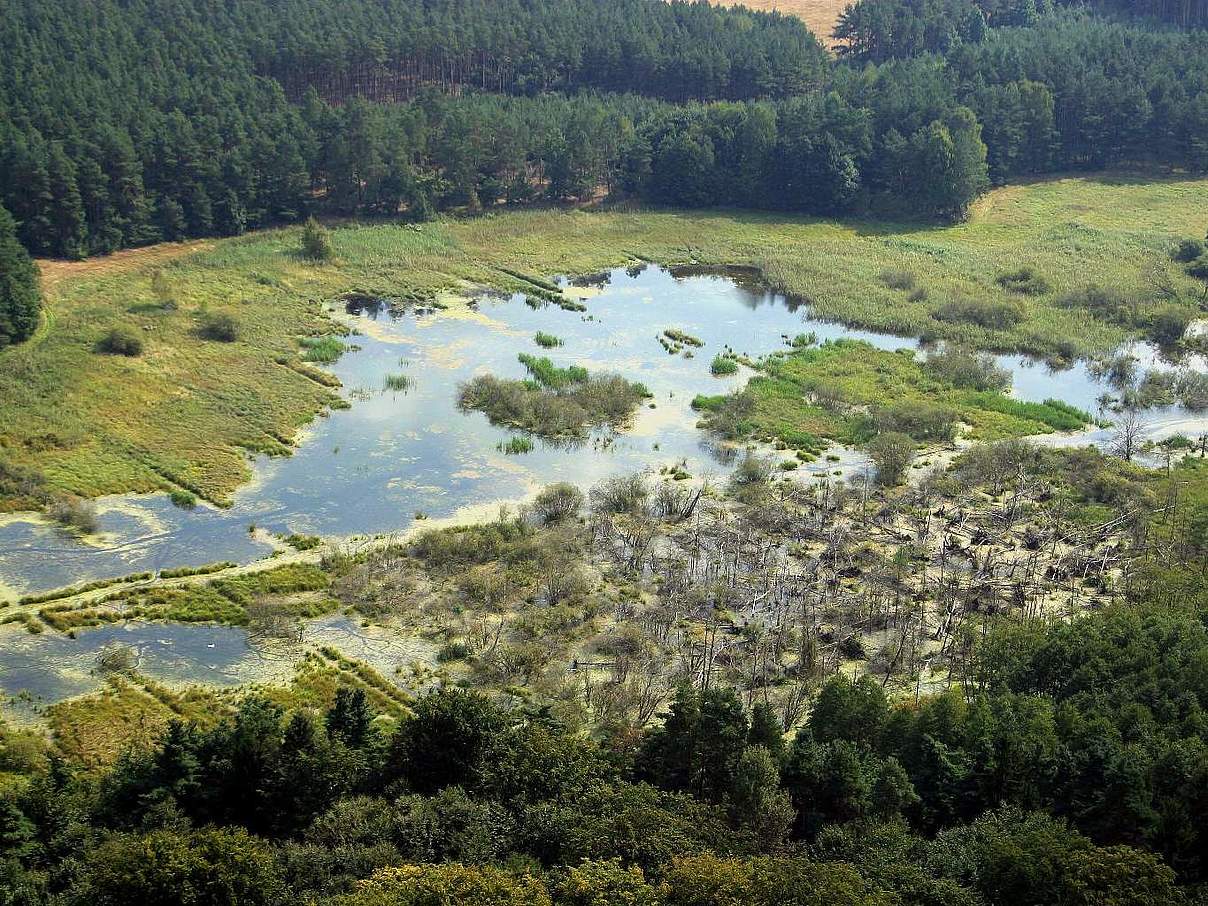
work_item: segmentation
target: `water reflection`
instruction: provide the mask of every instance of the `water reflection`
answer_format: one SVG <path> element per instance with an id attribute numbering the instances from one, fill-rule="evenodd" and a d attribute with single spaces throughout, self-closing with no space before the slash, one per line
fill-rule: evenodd
<path id="1" fill-rule="evenodd" d="M 882 349 L 922 349 L 919 340 L 847 328 L 811 318 L 807 304 L 768 290 L 753 271 L 635 266 L 575 280 L 588 306 L 586 313 L 526 304 L 525 295 L 483 294 L 473 306 L 453 305 L 447 310 L 419 309 L 361 295 L 346 296 L 337 312 L 359 334 L 350 339 L 357 347 L 332 366 L 353 406 L 316 421 L 293 457 L 257 460 L 253 481 L 236 493 L 231 509 L 176 510 L 163 495 L 113 497 L 98 501 L 103 537 L 86 545 L 28 517 L 0 522 L 0 583 L 15 592 L 41 590 L 96 578 L 219 560 L 248 561 L 269 553 L 267 544 L 247 532 L 250 524 L 272 531 L 342 536 L 405 530 L 420 513 L 437 517 L 493 501 L 523 498 L 545 483 L 564 480 L 587 486 L 615 474 L 684 462 L 692 475 L 721 475 L 730 467 L 700 430 L 689 402 L 696 393 L 721 393 L 740 387 L 747 374 L 714 378 L 708 368 L 713 355 L 727 346 L 754 357 L 784 347 L 786 339 L 812 332 L 821 341 L 843 337 L 863 339 Z M 480 372 L 523 378 L 517 352 L 543 353 L 561 365 L 573 362 L 645 383 L 655 396 L 626 432 L 597 431 L 577 446 L 538 441 L 533 453 L 511 456 L 498 449 L 515 433 L 491 426 L 482 414 L 460 412 L 456 406 L 457 384 Z M 1014 375 L 1014 394 L 1025 400 L 1059 398 L 1095 414 L 1105 386 L 1082 362 L 1059 372 L 1021 355 L 997 357 Z M 667 354 L 657 337 L 667 327 L 682 330 L 705 341 L 692 357 Z M 838 450 L 839 462 L 821 460 L 802 468 L 805 473 L 858 470 L 864 463 L 857 451 Z M 564 345 L 543 351 L 532 340 L 538 330 L 560 337 Z M 1178 409 L 1150 412 L 1154 423 L 1184 418 Z M 386 390 L 388 375 L 407 377 L 405 392 Z M 1145 364 L 1158 359 L 1152 347 L 1131 346 Z"/>
<path id="2" fill-rule="evenodd" d="M 287 682 L 304 651 L 319 646 L 332 646 L 348 657 L 370 664 L 387 678 L 413 662 L 431 663 L 435 655 L 435 644 L 378 627 L 365 628 L 341 613 L 306 622 L 293 639 L 258 638 L 242 628 L 207 624 L 148 623 L 135 621 L 82 630 L 76 637 L 48 631 L 34 636 L 17 626 L 0 626 L 0 693 L 9 699 L 8 707 L 13 713 L 31 715 L 39 707 L 99 689 L 104 679 L 97 667 L 99 655 L 119 645 L 130 649 L 138 673 L 174 687 L 199 684 L 226 687 L 255 682 Z"/>

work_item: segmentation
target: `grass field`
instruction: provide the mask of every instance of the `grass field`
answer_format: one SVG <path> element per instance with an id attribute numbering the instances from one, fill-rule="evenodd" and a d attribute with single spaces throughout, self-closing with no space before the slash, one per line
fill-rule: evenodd
<path id="1" fill-rule="evenodd" d="M 831 34 L 839 17 L 851 0 L 715 0 L 719 5 L 726 6 L 742 5 L 755 10 L 766 11 L 777 11 L 785 15 L 794 16 L 802 20 L 825 46 L 832 46 Z"/>
<path id="2" fill-rule="evenodd" d="M 299 229 L 287 229 L 189 246 L 162 246 L 80 264 L 44 263 L 48 309 L 45 327 L 31 343 L 0 352 L 0 467 L 19 467 L 43 478 L 46 491 L 86 495 L 185 488 L 218 503 L 249 476 L 250 452 L 286 453 L 297 430 L 335 399 L 324 373 L 304 361 L 303 339 L 333 331 L 321 303 L 353 289 L 407 300 L 483 285 L 534 293 L 555 273 L 586 273 L 640 259 L 667 262 L 758 266 L 775 286 L 806 298 L 820 315 L 874 328 L 958 338 L 975 345 L 1047 353 L 1066 347 L 1083 353 L 1106 350 L 1125 336 L 1121 328 L 1055 304 L 1061 293 L 1098 282 L 1116 287 L 1148 306 L 1154 303 L 1156 276 L 1165 274 L 1189 301 L 1194 285 L 1166 257 L 1177 238 L 1203 234 L 1206 180 L 1138 181 L 1105 177 L 1057 180 L 996 190 L 980 202 L 968 223 L 951 227 L 794 219 L 742 212 L 527 210 L 413 226 L 390 224 L 339 227 L 332 231 L 335 260 L 317 267 L 298 256 Z M 946 302 L 969 298 L 1013 305 L 1023 318 L 1003 331 L 931 316 Z M 996 284 L 996 276 L 1030 264 L 1052 285 L 1043 296 L 1020 296 Z M 98 354 L 95 343 L 111 328 L 124 327 L 144 338 L 144 352 L 136 357 Z M 239 329 L 234 343 L 203 339 L 198 328 L 221 313 L 232 316 Z M 28 507 L 35 501 L 0 470 L 0 510 Z M 914 290 L 893 289 L 883 277 L 887 269 L 911 273 Z"/>

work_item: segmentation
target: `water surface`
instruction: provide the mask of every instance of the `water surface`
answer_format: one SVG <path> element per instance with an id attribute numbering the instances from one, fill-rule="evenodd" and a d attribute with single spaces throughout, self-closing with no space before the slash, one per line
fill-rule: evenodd
<path id="1" fill-rule="evenodd" d="M 98 501 L 103 536 L 85 544 L 44 523 L 19 517 L 0 524 L 0 593 L 39 591 L 90 579 L 218 560 L 251 561 L 271 549 L 246 531 L 251 524 L 273 531 L 342 536 L 405 531 L 420 513 L 440 518 L 465 508 L 524 498 L 543 484 L 566 479 L 586 487 L 612 475 L 684 462 L 692 475 L 722 475 L 728 469 L 688 405 L 695 394 L 727 392 L 743 385 L 750 372 L 718 378 L 708 372 L 712 357 L 726 348 L 756 356 L 781 348 L 796 334 L 813 332 L 819 339 L 860 338 L 882 349 L 920 348 L 917 339 L 856 330 L 811 318 L 808 308 L 740 275 L 674 272 L 652 267 L 614 270 L 583 284 L 587 313 L 569 312 L 552 305 L 534 310 L 520 297 L 485 296 L 442 312 L 396 312 L 383 305 L 359 305 L 341 314 L 358 333 L 350 340 L 360 346 L 332 366 L 353 406 L 316 420 L 292 457 L 257 459 L 253 481 L 235 493 L 231 509 L 177 510 L 164 495 L 111 497 Z M 496 448 L 514 433 L 491 426 L 483 414 L 461 412 L 456 408 L 457 384 L 480 372 L 522 378 L 519 351 L 547 355 L 558 364 L 576 363 L 641 381 L 652 391 L 654 408 L 641 408 L 632 427 L 622 432 L 598 431 L 577 448 L 538 442 L 533 453 L 508 457 Z M 1056 397 L 1095 414 L 1105 386 L 1082 363 L 1058 372 L 1024 356 L 999 356 L 999 362 L 1013 373 L 1015 395 L 1030 401 Z M 681 329 L 705 342 L 691 357 L 667 354 L 657 336 L 667 328 Z M 801 467 L 800 473 L 859 469 L 865 460 L 853 451 L 840 451 L 840 463 L 818 462 Z M 1187 430 L 1186 413 L 1168 408 L 1146 414 L 1155 425 Z M 542 351 L 532 339 L 538 330 L 563 338 L 564 346 Z M 406 374 L 412 383 L 406 392 L 383 391 L 387 375 Z M 1158 364 L 1152 348 L 1134 345 L 1143 367 Z"/>

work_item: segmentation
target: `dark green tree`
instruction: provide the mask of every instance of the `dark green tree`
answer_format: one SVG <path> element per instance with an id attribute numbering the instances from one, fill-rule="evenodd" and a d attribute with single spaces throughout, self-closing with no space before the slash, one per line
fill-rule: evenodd
<path id="1" fill-rule="evenodd" d="M 38 272 L 28 253 L 18 240 L 15 222 L 7 210 L 0 205 L 0 347 L 28 339 L 36 329 L 40 318 L 41 300 Z"/>

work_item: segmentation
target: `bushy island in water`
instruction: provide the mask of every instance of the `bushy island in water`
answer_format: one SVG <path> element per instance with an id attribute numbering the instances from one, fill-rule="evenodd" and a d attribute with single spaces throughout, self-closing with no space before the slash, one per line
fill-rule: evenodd
<path id="1" fill-rule="evenodd" d="M 996 366 L 993 357 L 952 346 L 932 352 L 923 362 L 916 359 L 913 350 L 884 351 L 864 341 L 840 339 L 814 347 L 796 346 L 790 352 L 773 354 L 759 364 L 760 371 L 743 390 L 730 395 L 696 396 L 692 406 L 703 413 L 705 426 L 728 438 L 772 440 L 812 457 L 833 440 L 861 446 L 887 431 L 905 435 L 919 443 L 949 442 L 963 430 L 973 439 L 992 440 L 1080 428 L 1091 422 L 1091 416 L 1059 400 L 1049 399 L 1037 404 L 1008 397 L 1010 373 Z"/>
<path id="2" fill-rule="evenodd" d="M 517 357 L 531 376 L 526 379 L 502 379 L 492 375 L 478 375 L 460 387 L 458 402 L 461 409 L 484 412 L 493 424 L 524 430 L 549 439 L 580 439 L 592 428 L 606 426 L 618 427 L 630 419 L 638 405 L 651 394 L 644 385 L 613 374 L 592 375 L 582 366 L 557 367 L 547 358 L 521 353 Z"/>

